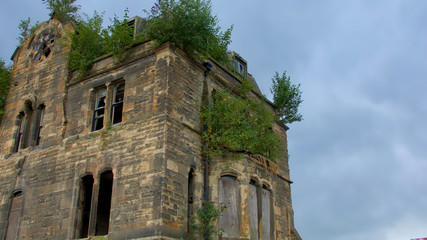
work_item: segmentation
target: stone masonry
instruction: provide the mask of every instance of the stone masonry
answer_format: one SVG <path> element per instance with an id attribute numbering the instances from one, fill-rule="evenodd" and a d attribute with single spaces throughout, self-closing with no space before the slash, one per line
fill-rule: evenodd
<path id="1" fill-rule="evenodd" d="M 138 44 L 125 53 L 125 60 L 118 62 L 109 54 L 96 60 L 87 76 L 81 77 L 75 72 L 69 71 L 66 56 L 68 49 L 61 44 L 71 27 L 53 19 L 42 24 L 13 54 L 13 75 L 0 128 L 0 239 L 74 239 L 100 237 L 96 239 L 190 239 L 187 214 L 200 208 L 204 185 L 205 159 L 202 149 L 200 110 L 203 103 L 213 90 L 236 89 L 241 83 L 237 75 L 211 60 L 212 68 L 206 77 L 203 64 L 190 58 L 182 51 L 167 44 L 153 49 L 151 42 Z M 210 160 L 207 183 L 210 199 L 218 203 L 227 196 L 233 202 L 218 224 L 229 223 L 222 239 L 277 239 L 292 240 L 301 239 L 294 227 L 288 163 L 287 156 L 272 163 L 263 157 L 246 154 L 243 158 L 219 157 Z M 273 130 L 279 133 L 286 146 L 286 126 L 276 123 Z M 115 104 L 119 86 L 125 87 L 120 110 Z M 100 96 L 104 96 L 102 112 L 95 110 Z M 262 95 L 256 87 L 251 94 L 259 99 Z M 96 115 L 101 127 L 94 131 Z M 273 110 L 274 106 L 267 101 L 265 106 Z M 111 118 L 120 119 L 112 125 Z"/>

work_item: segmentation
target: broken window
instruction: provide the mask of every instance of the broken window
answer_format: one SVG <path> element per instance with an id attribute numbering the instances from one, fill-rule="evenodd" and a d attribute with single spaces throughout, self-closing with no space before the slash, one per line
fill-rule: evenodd
<path id="1" fill-rule="evenodd" d="M 55 37 L 54 33 L 48 30 L 46 30 L 39 34 L 36 39 L 33 43 L 33 48 L 34 54 L 33 52 L 34 57 L 33 59 L 37 62 L 41 61 L 43 56 L 46 58 L 50 55 L 55 42 L 56 37 Z"/>
<path id="2" fill-rule="evenodd" d="M 76 232 L 77 238 L 86 238 L 94 235 L 96 236 L 107 235 L 109 230 L 111 203 L 113 180 L 113 172 L 109 170 L 100 174 L 98 193 L 97 197 L 93 194 L 94 188 L 94 179 L 92 175 L 88 175 L 82 178 L 80 184 L 80 191 L 79 195 L 78 208 Z"/>
<path id="3" fill-rule="evenodd" d="M 220 216 L 218 221 L 220 228 L 224 230 L 223 237 L 240 237 L 239 224 L 239 194 L 238 183 L 237 179 L 233 176 L 222 176 L 219 181 L 219 204 L 226 207 Z"/>
<path id="4" fill-rule="evenodd" d="M 235 55 L 234 61 L 235 67 L 235 71 L 242 76 L 246 77 L 246 62 L 238 57 L 236 56 Z"/>
<path id="5" fill-rule="evenodd" d="M 94 180 L 92 175 L 88 175 L 84 177 L 83 177 L 81 181 L 79 206 L 78 207 L 80 212 L 79 215 L 78 227 L 76 228 L 79 230 L 80 234 L 80 238 L 84 238 L 88 237 L 89 231 L 90 213 L 92 202 L 92 192 Z"/>
<path id="6" fill-rule="evenodd" d="M 104 120 L 106 101 L 106 97 L 107 93 L 106 88 L 101 88 L 96 91 L 95 102 L 94 107 L 93 120 L 92 127 L 92 131 L 95 131 L 103 128 L 104 124 Z"/>
<path id="7" fill-rule="evenodd" d="M 40 144 L 41 134 L 41 133 L 43 126 L 43 121 L 45 110 L 45 106 L 44 104 L 40 104 L 38 107 L 37 112 L 36 126 L 34 136 L 35 144 L 36 146 Z"/>
<path id="8" fill-rule="evenodd" d="M 21 215 L 22 206 L 23 200 L 23 195 L 21 190 L 15 192 L 12 196 L 11 204 L 10 209 L 7 226 L 6 235 L 5 240 L 13 240 L 17 239 L 18 235 L 19 223 L 19 219 Z"/>
<path id="9" fill-rule="evenodd" d="M 112 194 L 113 178 L 113 174 L 111 170 L 102 173 L 100 177 L 100 181 L 98 198 L 98 202 L 96 222 L 95 235 L 106 235 L 108 234 L 110 218 L 111 200 Z"/>
<path id="10" fill-rule="evenodd" d="M 271 200 L 271 192 L 266 185 L 262 186 L 258 184 L 252 180 L 249 185 L 250 195 L 249 194 L 250 217 L 250 232 L 251 238 L 256 240 L 260 239 L 264 240 L 268 240 L 272 239 L 272 229 Z"/>
<path id="11" fill-rule="evenodd" d="M 124 83 L 119 83 L 121 84 L 117 84 L 114 90 L 114 95 L 113 100 L 114 100 L 111 107 L 111 117 L 110 117 L 112 124 L 120 123 L 122 120 L 123 107 L 124 91 L 125 86 Z"/>

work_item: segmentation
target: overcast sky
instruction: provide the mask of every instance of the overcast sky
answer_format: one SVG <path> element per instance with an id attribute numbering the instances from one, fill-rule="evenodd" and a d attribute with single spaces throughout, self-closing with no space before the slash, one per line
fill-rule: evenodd
<path id="1" fill-rule="evenodd" d="M 248 70 L 255 78 L 264 94 L 271 99 L 270 89 L 273 73 L 286 71 L 294 83 L 300 83 L 304 101 L 300 109 L 304 117 L 302 122 L 290 124 L 288 134 L 293 201 L 296 228 L 304 240 L 403 240 L 418 237 L 427 237 L 427 39 L 427 0 L 350 0 L 318 1 L 272 0 L 268 1 L 252 0 L 213 0 L 213 9 L 224 29 L 234 24 L 231 48 L 248 61 Z M 48 20 L 48 12 L 40 0 L 3 0 L 0 10 L 0 57 L 8 61 L 17 45 L 18 27 L 19 21 L 31 17 L 33 22 Z M 131 16 L 138 15 L 145 16 L 143 9 L 150 9 L 155 0 L 126 0 L 122 1 L 78 0 L 82 13 L 92 14 L 95 9 L 111 18 L 115 12 L 122 17 L 124 8 L 129 7 Z"/>

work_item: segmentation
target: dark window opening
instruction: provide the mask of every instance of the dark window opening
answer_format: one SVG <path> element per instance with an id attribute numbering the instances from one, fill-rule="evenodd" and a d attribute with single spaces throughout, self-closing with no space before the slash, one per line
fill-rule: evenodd
<path id="1" fill-rule="evenodd" d="M 48 47 L 44 52 L 45 57 L 48 57 L 50 55 L 51 51 L 50 47 L 49 49 Z"/>
<path id="2" fill-rule="evenodd" d="M 89 229 L 90 213 L 91 207 L 92 193 L 94 180 L 92 175 L 89 175 L 82 178 L 81 187 L 80 200 L 79 204 L 80 216 L 80 225 L 79 223 L 80 231 L 80 238 L 84 238 L 88 237 Z"/>
<path id="3" fill-rule="evenodd" d="M 122 82 L 122 84 L 119 84 L 115 89 L 114 98 L 114 102 L 112 103 L 111 112 L 111 120 L 112 124 L 120 123 L 122 120 L 123 110 L 124 90 L 125 86 Z"/>
<path id="4" fill-rule="evenodd" d="M 96 96 L 94 110 L 93 118 L 92 131 L 95 131 L 103 128 L 104 124 L 104 119 L 106 100 L 106 94 L 107 92 L 105 88 L 101 88 L 103 89 L 99 89 L 96 93 Z"/>
<path id="5" fill-rule="evenodd" d="M 193 215 L 194 209 L 193 211 L 194 197 L 194 174 L 194 169 L 191 169 L 188 176 L 188 197 L 187 216 L 187 230 L 188 232 L 192 232 L 191 229 L 192 231 L 190 224 L 191 216 Z"/>
<path id="6" fill-rule="evenodd" d="M 35 139 L 35 144 L 36 146 L 40 144 L 41 134 L 41 133 L 43 126 L 43 122 L 45 110 L 45 106 L 44 104 L 40 104 L 37 110 L 37 119 L 35 133 L 34 135 Z"/>
<path id="7" fill-rule="evenodd" d="M 100 179 L 100 184 L 98 198 L 98 206 L 97 211 L 96 224 L 95 235 L 99 236 L 100 235 L 108 235 L 110 217 L 111 201 L 112 193 L 113 179 L 113 175 L 112 171 L 107 171 L 102 173 Z"/>
<path id="8" fill-rule="evenodd" d="M 24 126 L 25 118 L 25 114 L 26 113 L 22 112 L 18 115 L 17 123 L 18 127 L 18 130 L 16 134 L 15 144 L 14 148 L 14 152 L 18 152 L 20 147 L 21 141 L 21 139 L 23 135 Z"/>
<path id="9" fill-rule="evenodd" d="M 10 209 L 7 226 L 6 235 L 5 240 L 13 240 L 17 239 L 18 230 L 19 224 L 19 220 L 21 213 L 22 206 L 23 200 L 23 196 L 22 191 L 16 191 L 12 196 L 11 204 Z"/>

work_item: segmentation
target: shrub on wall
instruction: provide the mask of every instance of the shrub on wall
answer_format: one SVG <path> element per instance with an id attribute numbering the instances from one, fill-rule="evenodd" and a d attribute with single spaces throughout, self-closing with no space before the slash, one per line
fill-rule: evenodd
<path id="1" fill-rule="evenodd" d="M 203 137 L 207 146 L 207 151 L 210 156 L 220 155 L 227 152 L 248 152 L 252 154 L 259 154 L 274 161 L 278 157 L 282 156 L 284 152 L 284 148 L 278 134 L 272 130 L 273 124 L 276 118 L 275 115 L 266 108 L 264 99 L 259 100 L 252 98 L 247 94 L 251 88 L 248 88 L 248 82 L 246 79 L 239 90 L 241 94 L 237 95 L 227 91 L 217 92 L 212 96 L 213 103 L 208 106 L 204 106 L 201 115 L 207 130 L 203 132 Z"/>

